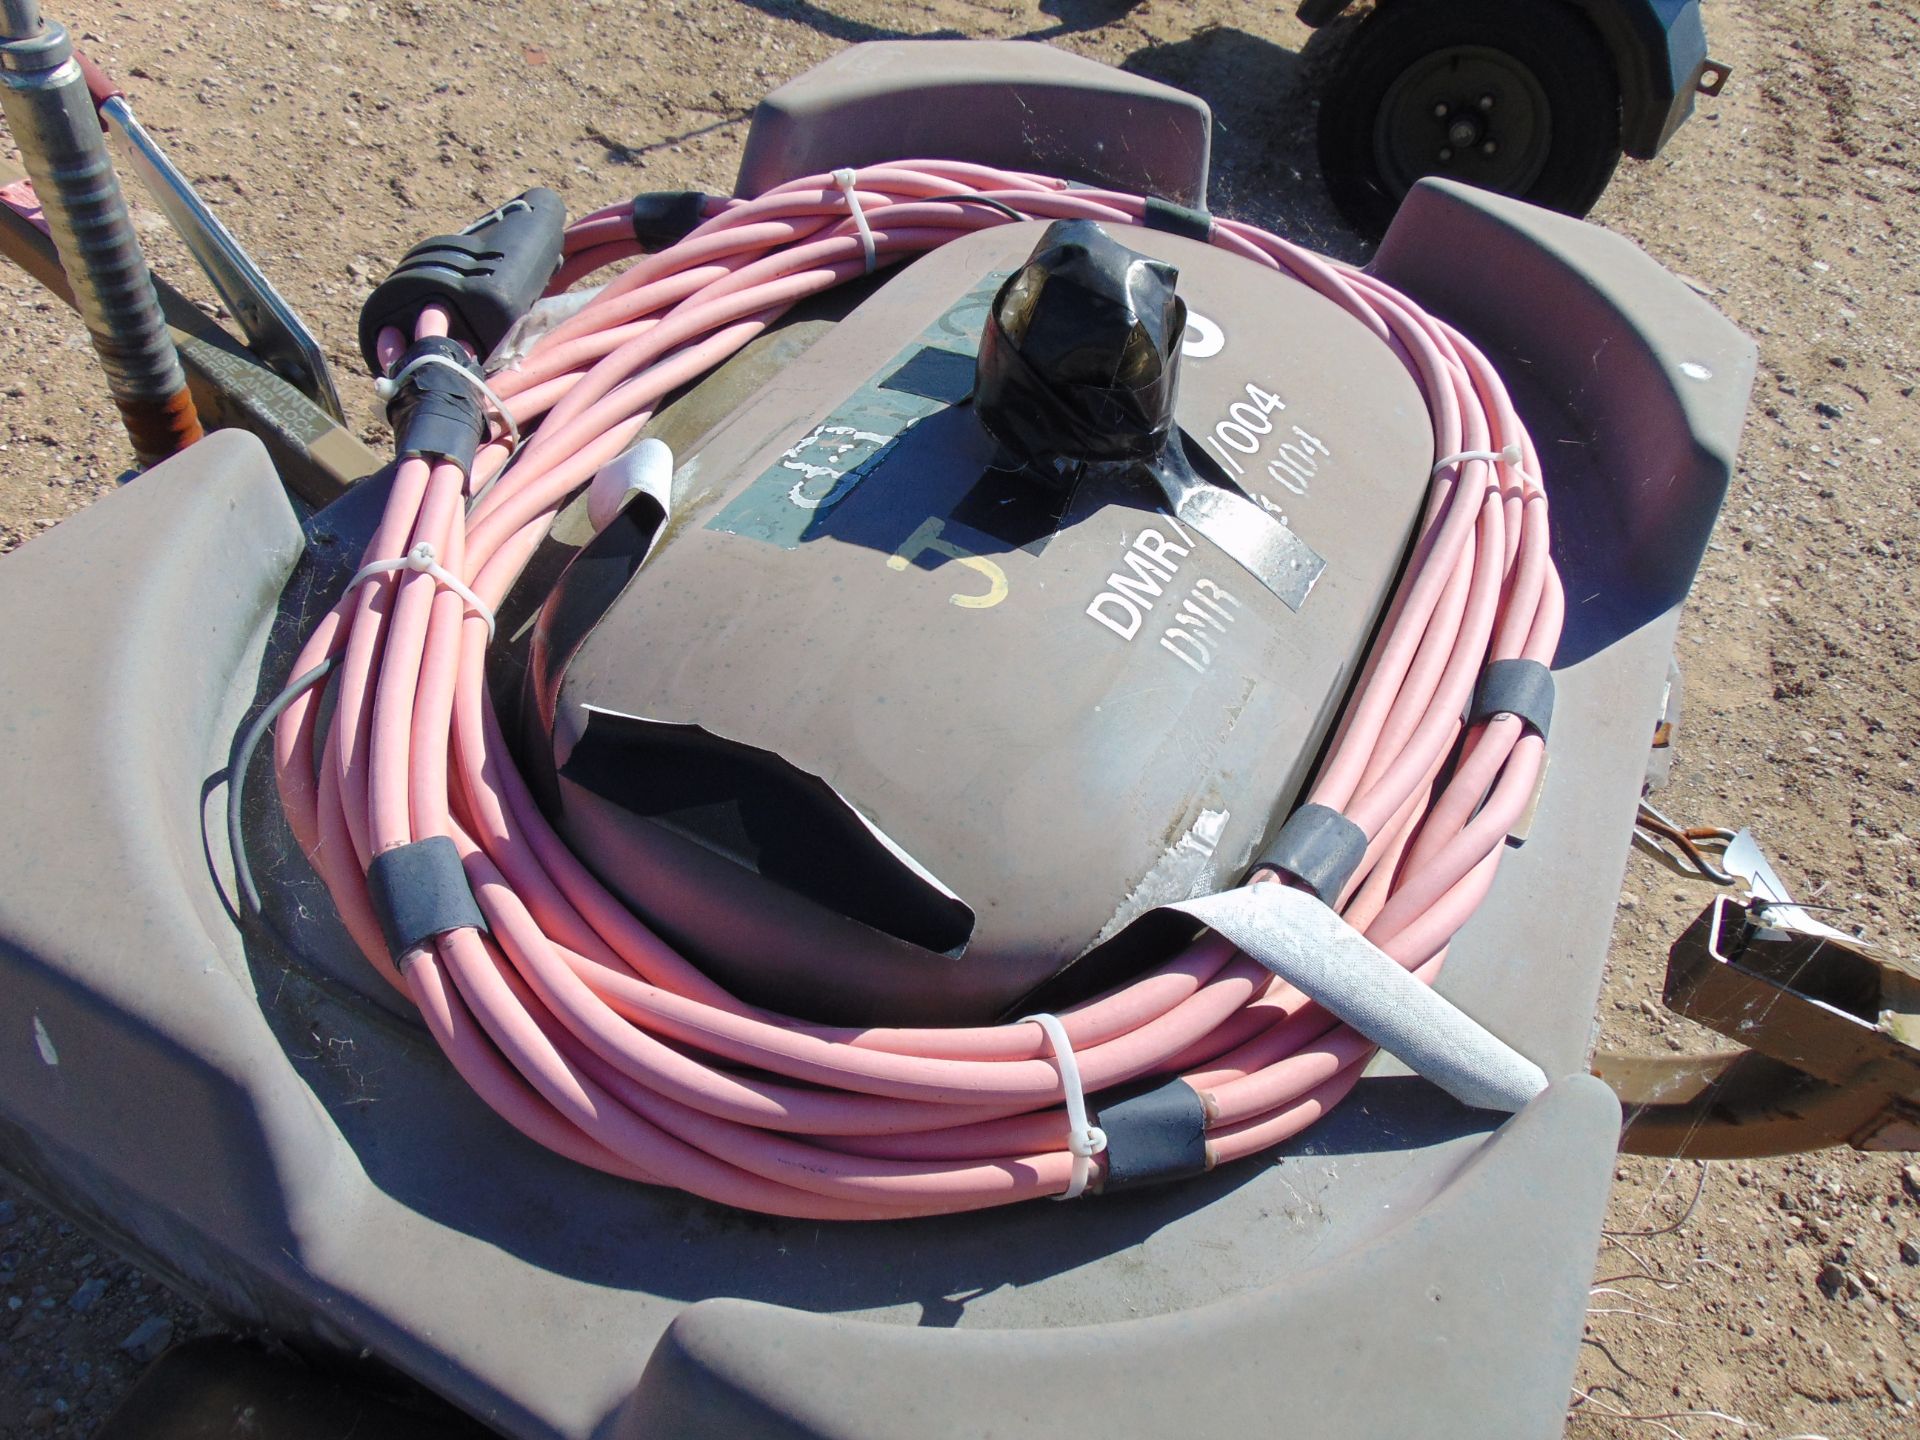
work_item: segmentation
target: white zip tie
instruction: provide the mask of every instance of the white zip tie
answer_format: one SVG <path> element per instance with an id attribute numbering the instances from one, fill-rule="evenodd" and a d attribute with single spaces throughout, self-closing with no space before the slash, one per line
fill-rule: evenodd
<path id="1" fill-rule="evenodd" d="M 830 177 L 840 190 L 847 204 L 858 231 L 863 250 L 866 274 L 871 275 L 877 267 L 877 252 L 874 238 L 855 187 L 856 173 L 852 168 L 843 168 L 832 171 Z"/>
<path id="2" fill-rule="evenodd" d="M 516 197 L 473 222 L 467 227 L 458 233 L 464 236 L 473 234 L 517 211 L 531 211 L 533 207 L 530 201 L 522 197 Z"/>
<path id="3" fill-rule="evenodd" d="M 475 592 L 449 570 L 439 564 L 433 547 L 429 542 L 421 541 L 404 556 L 396 559 L 372 562 L 361 568 L 348 583 L 347 592 L 351 592 L 367 580 L 381 574 L 404 570 L 430 575 L 440 584 L 461 597 L 469 607 L 485 620 L 490 644 L 496 635 L 496 620 L 492 611 Z"/>
<path id="4" fill-rule="evenodd" d="M 1081 1077 L 1075 1056 L 1064 1026 L 1054 1014 L 1044 1013 L 1023 1017 L 1022 1023 L 1037 1023 L 1047 1036 L 1062 1082 L 1069 1127 L 1067 1143 L 1074 1160 L 1068 1190 L 1055 1198 L 1061 1200 L 1075 1199 L 1084 1193 L 1091 1174 L 1091 1159 L 1107 1148 L 1108 1138 L 1105 1131 L 1089 1122 Z"/>
<path id="5" fill-rule="evenodd" d="M 420 368 L 437 365 L 450 369 L 472 385 L 501 421 L 504 433 L 510 441 L 510 453 L 517 452 L 522 439 L 519 427 L 501 399 L 482 377 L 449 357 L 436 354 L 428 354 L 415 357 L 393 376 L 377 378 L 374 382 L 375 394 L 384 401 L 390 401 Z"/>
<path id="6" fill-rule="evenodd" d="M 1436 477 L 1444 470 L 1454 465 L 1476 460 L 1503 463 L 1511 467 L 1519 466 L 1523 458 L 1523 453 L 1518 442 L 1510 442 L 1499 451 L 1481 450 L 1464 451 L 1449 456 L 1437 462 L 1432 468 L 1430 475 Z"/>

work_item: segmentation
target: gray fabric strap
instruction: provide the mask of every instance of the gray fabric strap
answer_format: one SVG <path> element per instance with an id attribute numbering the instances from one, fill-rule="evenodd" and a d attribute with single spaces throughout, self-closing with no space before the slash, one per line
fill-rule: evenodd
<path id="1" fill-rule="evenodd" d="M 1510 659 L 1490 662 L 1483 671 L 1475 692 L 1468 718 L 1471 724 L 1502 714 L 1514 715 L 1544 738 L 1548 735 L 1554 705 L 1555 689 L 1551 671 L 1540 662 L 1524 659 Z"/>
<path id="2" fill-rule="evenodd" d="M 488 928 L 473 895 L 454 842 L 446 836 L 435 836 L 382 852 L 370 863 L 367 874 L 369 896 L 394 961 L 430 938 L 460 928 Z"/>
<path id="3" fill-rule="evenodd" d="M 1547 1086 L 1544 1072 L 1381 951 L 1314 896 L 1280 883 L 1260 883 L 1168 907 L 1198 919 L 1347 1024 L 1469 1107 L 1516 1112 Z"/>
<path id="4" fill-rule="evenodd" d="M 1194 1176 L 1207 1170 L 1205 1106 L 1197 1092 L 1183 1080 L 1176 1078 L 1152 1090 L 1102 1107 L 1095 1120 L 1107 1137 L 1105 1176 L 1101 1187 L 1103 1193 Z"/>
<path id="5" fill-rule="evenodd" d="M 1368 840 L 1363 830 L 1342 814 L 1326 806 L 1308 804 L 1295 811 L 1255 862 L 1255 868 L 1269 867 L 1301 882 L 1328 904 L 1333 904 L 1365 856 Z"/>

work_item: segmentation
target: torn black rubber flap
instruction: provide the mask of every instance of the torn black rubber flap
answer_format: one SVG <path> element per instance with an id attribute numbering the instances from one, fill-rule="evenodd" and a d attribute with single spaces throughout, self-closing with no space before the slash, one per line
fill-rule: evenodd
<path id="1" fill-rule="evenodd" d="M 1051 224 L 1027 263 L 1004 283 L 988 312 L 978 357 L 974 397 L 981 424 L 999 446 L 1004 468 L 1021 471 L 1050 489 L 1069 489 L 1089 465 L 1134 468 L 1155 483 L 1180 523 L 1202 534 L 1292 608 L 1299 609 L 1324 567 L 1324 560 L 1286 526 L 1247 495 L 1199 475 L 1189 458 L 1174 416 L 1187 307 L 1176 291 L 1178 272 L 1174 265 L 1131 251 L 1090 220 Z"/>

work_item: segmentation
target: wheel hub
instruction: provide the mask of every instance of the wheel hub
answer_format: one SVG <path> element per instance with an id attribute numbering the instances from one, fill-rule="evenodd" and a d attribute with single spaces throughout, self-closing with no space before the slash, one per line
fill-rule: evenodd
<path id="1" fill-rule="evenodd" d="M 1544 89 L 1528 67 L 1506 52 L 1483 46 L 1456 46 L 1437 51 L 1410 65 L 1389 88 L 1376 117 L 1374 147 L 1377 166 L 1396 194 L 1404 194 L 1421 177 L 1438 174 L 1502 193 L 1524 194 L 1542 173 L 1551 147 L 1550 105 Z"/>

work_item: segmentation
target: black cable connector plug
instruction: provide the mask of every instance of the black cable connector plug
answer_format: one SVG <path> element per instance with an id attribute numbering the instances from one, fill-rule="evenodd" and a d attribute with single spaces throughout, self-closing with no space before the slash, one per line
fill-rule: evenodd
<path id="1" fill-rule="evenodd" d="M 384 327 L 397 327 L 410 341 L 420 313 L 428 304 L 440 304 L 449 315 L 449 333 L 484 360 L 513 326 L 541 296 L 561 262 L 565 204 L 553 190 L 535 186 L 455 235 L 439 235 L 416 245 L 370 295 L 360 314 L 359 335 L 363 357 L 373 375 L 382 374 L 375 343 Z"/>

